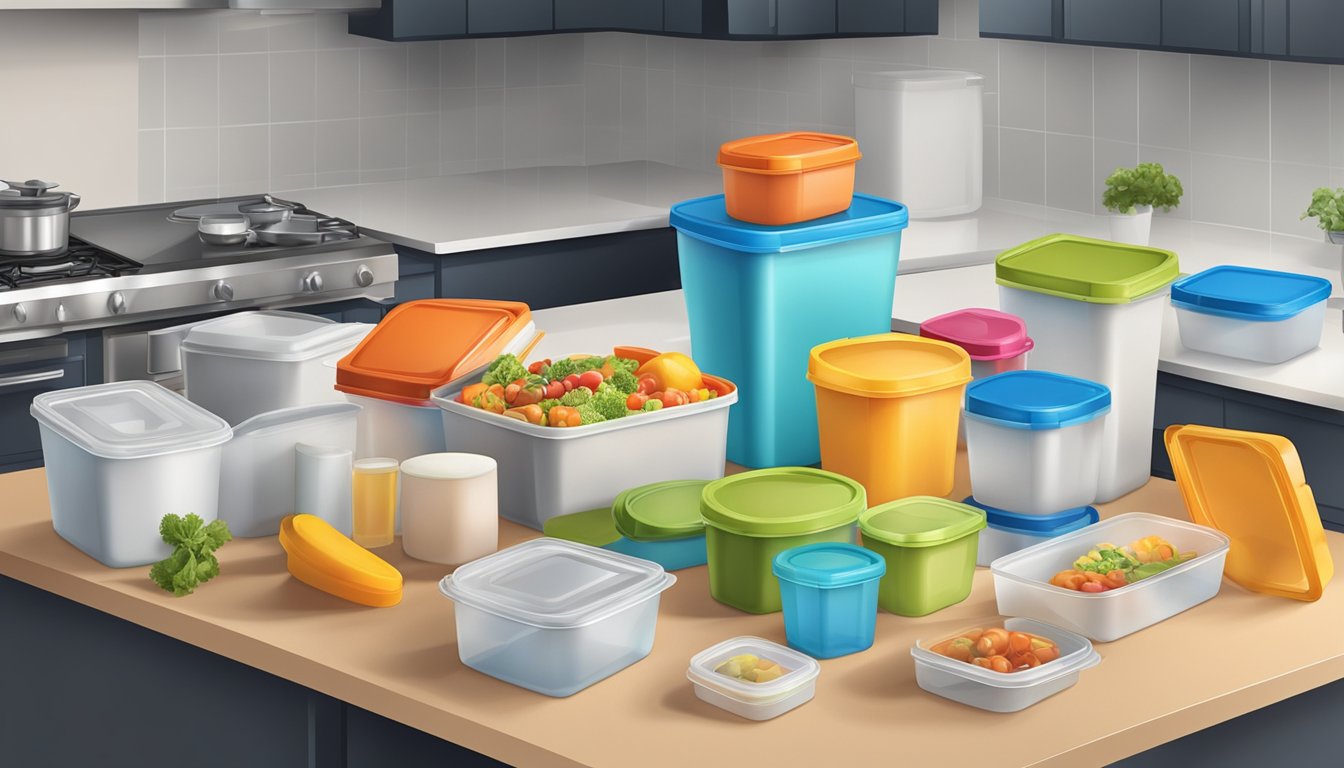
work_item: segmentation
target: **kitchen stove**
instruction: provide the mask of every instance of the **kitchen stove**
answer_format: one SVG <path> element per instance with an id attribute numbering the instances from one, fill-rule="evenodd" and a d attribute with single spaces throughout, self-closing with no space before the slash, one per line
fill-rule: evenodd
<path id="1" fill-rule="evenodd" d="M 124 257 L 71 236 L 67 249 L 61 253 L 32 256 L 10 256 L 0 255 L 0 291 L 21 288 L 40 283 L 75 278 L 102 276 L 118 276 L 138 270 L 142 265 Z"/>

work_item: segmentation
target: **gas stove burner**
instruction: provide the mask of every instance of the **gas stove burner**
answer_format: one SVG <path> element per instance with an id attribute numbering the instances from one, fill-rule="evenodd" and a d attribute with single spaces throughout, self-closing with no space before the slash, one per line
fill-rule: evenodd
<path id="1" fill-rule="evenodd" d="M 88 277 L 113 277 L 131 273 L 141 268 L 139 263 L 91 244 L 77 237 L 71 236 L 66 250 L 58 253 L 33 256 L 0 256 L 0 290 L 14 289 L 47 282 Z"/>

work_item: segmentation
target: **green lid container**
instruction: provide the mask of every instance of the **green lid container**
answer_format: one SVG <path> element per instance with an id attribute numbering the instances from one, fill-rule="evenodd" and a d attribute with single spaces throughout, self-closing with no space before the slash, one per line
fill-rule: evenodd
<path id="1" fill-rule="evenodd" d="M 634 541 L 664 541 L 698 536 L 704 533 L 704 522 L 701 516 L 700 505 L 703 489 L 710 482 L 703 480 L 681 480 L 655 483 L 627 490 L 619 494 L 613 502 L 610 515 L 619 534 Z"/>
<path id="2" fill-rule="evenodd" d="M 1063 234 L 1053 234 L 1021 245 L 1000 254 L 996 260 L 996 279 L 1000 285 L 1091 303 L 1108 304 L 1130 303 L 1163 288 L 1179 276 L 1178 256 L 1170 251 Z"/>
<path id="3" fill-rule="evenodd" d="M 611 509 L 606 507 L 553 517 L 546 520 L 543 524 L 543 532 L 546 536 L 584 544 L 595 547 L 605 547 L 617 541 L 621 536 L 614 523 Z"/>
<path id="4" fill-rule="evenodd" d="M 879 584 L 878 603 L 882 609 L 902 616 L 923 616 L 964 600 L 970 593 L 978 549 L 978 532 L 986 526 L 985 513 L 975 507 L 935 497 L 917 496 L 892 501 L 867 510 L 858 518 L 864 546 L 883 556 L 888 567 Z"/>
<path id="5" fill-rule="evenodd" d="M 936 497 L 916 496 L 896 500 L 870 509 L 860 515 L 859 524 L 864 537 L 903 547 L 931 547 L 983 529 L 986 525 L 986 515 L 984 511 L 968 505 Z"/>
<path id="6" fill-rule="evenodd" d="M 705 523 L 721 530 L 753 537 L 778 537 L 803 535 L 853 523 L 866 506 L 866 494 L 862 485 L 847 477 L 822 470 L 804 467 L 777 467 L 757 470 L 724 477 L 705 486 L 701 499 L 701 513 Z"/>

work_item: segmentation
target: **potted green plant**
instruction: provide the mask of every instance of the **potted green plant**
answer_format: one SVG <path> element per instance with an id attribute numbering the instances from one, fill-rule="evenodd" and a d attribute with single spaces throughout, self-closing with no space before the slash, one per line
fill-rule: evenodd
<path id="1" fill-rule="evenodd" d="M 1331 189 L 1323 187 L 1314 190 L 1310 206 L 1300 219 L 1317 218 L 1319 228 L 1325 232 L 1327 241 L 1344 246 L 1344 188 Z"/>
<path id="2" fill-rule="evenodd" d="M 1145 245 L 1149 243 L 1153 208 L 1169 211 L 1178 205 L 1183 195 L 1183 186 L 1176 176 L 1167 173 L 1160 163 L 1141 163 L 1133 168 L 1118 168 L 1106 179 L 1102 205 L 1112 214 L 1110 218 L 1112 239 L 1118 242 Z"/>

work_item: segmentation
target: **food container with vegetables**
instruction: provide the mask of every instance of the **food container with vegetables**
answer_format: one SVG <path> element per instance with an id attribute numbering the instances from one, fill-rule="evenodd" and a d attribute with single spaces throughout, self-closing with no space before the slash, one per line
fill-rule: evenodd
<path id="1" fill-rule="evenodd" d="M 558 539 L 540 538 L 519 544 L 463 566 L 439 582 L 441 593 L 455 603 L 457 646 L 463 664 L 500 680 L 550 696 L 567 697 L 646 657 L 653 645 L 660 594 L 677 580 L 654 563 Z"/>
<path id="2" fill-rule="evenodd" d="M 705 523 L 710 589 L 713 599 L 748 613 L 770 613 L 782 610 L 780 585 L 772 570 L 775 558 L 786 550 L 813 543 L 853 543 L 855 536 L 855 523 L 867 503 L 863 487 L 852 479 L 823 470 L 801 467 L 765 468 L 728 476 L 706 485 L 701 497 L 701 513 Z"/>
<path id="3" fill-rule="evenodd" d="M 901 499 L 868 509 L 858 518 L 863 544 L 884 558 L 888 566 L 879 586 L 879 605 L 883 610 L 903 616 L 924 616 L 965 600 L 970 593 L 977 556 L 978 532 L 985 527 L 985 513 L 977 508 L 940 498 L 923 496 Z"/>
<path id="4" fill-rule="evenodd" d="M 1096 501 L 1106 414 L 1110 411 L 1111 394 L 1108 388 L 1097 383 L 1055 373 L 1035 370 L 1009 372 L 973 382 L 966 390 L 965 413 L 970 480 L 976 497 L 986 505 L 1023 514 L 1049 515 L 1090 504 Z"/>
<path id="5" fill-rule="evenodd" d="M 815 398 L 805 377 L 809 350 L 827 341 L 889 331 L 901 235 L 909 219 L 904 205 L 859 193 L 845 212 L 800 224 L 772 227 L 743 223 L 728 216 L 723 196 L 694 199 L 672 206 L 670 224 L 676 228 L 682 286 L 690 327 L 692 354 L 701 366 L 737 383 L 745 392 L 729 423 L 728 459 L 749 467 L 812 465 L 820 461 Z"/>
<path id="6" fill-rule="evenodd" d="M 1230 541 L 1225 534 L 1205 526 L 1145 513 L 1126 513 L 998 559 L 991 564 L 998 609 L 1002 615 L 1027 617 L 1065 628 L 1099 642 L 1109 642 L 1155 624 L 1214 597 L 1219 592 Z"/>
<path id="7" fill-rule="evenodd" d="M 813 699 L 821 666 L 813 658 L 759 637 L 743 636 L 723 641 L 692 657 L 687 673 L 698 698 L 743 718 L 760 721 L 775 718 Z"/>
<path id="8" fill-rule="evenodd" d="M 857 545 L 845 543 L 816 543 L 788 550 L 779 554 L 773 562 L 773 572 L 779 581 L 786 636 L 790 646 L 816 658 L 833 658 L 863 651 L 874 643 L 878 596 L 878 584 L 887 567 L 885 561 L 876 553 Z"/>
<path id="9" fill-rule="evenodd" d="M 729 407 L 738 399 L 735 385 L 728 381 L 703 373 L 687 355 L 621 348 L 628 357 L 585 355 L 552 361 L 540 360 L 526 366 L 513 355 L 500 356 L 486 371 L 487 382 L 443 389 L 433 400 L 441 410 L 442 432 L 449 449 L 486 455 L 498 461 L 501 516 L 539 530 L 549 518 L 610 505 L 620 491 L 672 478 L 710 480 L 723 476 Z"/>
<path id="10" fill-rule="evenodd" d="M 1331 281 L 1323 277 L 1229 265 L 1220 265 L 1178 280 L 1171 286 L 1171 303 L 1175 308 L 1182 344 L 1189 349 L 1269 364 L 1282 363 L 1318 347 L 1324 324 L 1326 305 L 1332 291 Z"/>
<path id="11" fill-rule="evenodd" d="M 1008 371 L 1021 370 L 1027 368 L 1028 354 L 1034 345 L 1021 318 L 996 310 L 981 308 L 970 308 L 955 311 L 931 318 L 920 325 L 919 336 L 955 344 L 964 349 L 971 359 L 971 376 L 976 380 Z M 964 420 L 958 427 L 958 446 L 965 446 Z"/>
<path id="12" fill-rule="evenodd" d="M 1100 663 L 1101 657 L 1085 637 L 1042 622 L 1021 618 L 1009 618 L 1001 622 L 994 620 L 939 641 L 919 641 L 910 651 L 914 659 L 917 685 L 930 693 L 981 709 L 1003 713 L 1020 711 L 1075 685 L 1082 671 Z"/>
<path id="13" fill-rule="evenodd" d="M 308 513 L 285 517 L 280 524 L 279 541 L 287 556 L 287 567 L 292 576 L 311 587 L 348 601 L 371 607 L 390 607 L 401 602 L 403 590 L 403 576 L 396 568 L 344 535 L 324 520 Z"/>
<path id="14" fill-rule="evenodd" d="M 946 495 L 953 488 L 957 446 L 957 427 L 964 388 L 971 379 L 969 358 L 964 350 L 953 344 L 906 334 L 888 333 L 829 342 L 811 349 L 806 378 L 814 384 L 821 445 L 821 467 L 856 479 L 865 486 L 870 504 L 878 504 L 913 495 Z"/>
<path id="15" fill-rule="evenodd" d="M 738 139 L 722 144 L 718 154 L 718 163 L 723 170 L 725 204 L 728 215 L 741 221 L 764 225 L 787 225 L 831 215 L 849 208 L 853 196 L 856 165 L 861 156 L 857 143 L 850 137 L 819 133 L 791 132 Z"/>
<path id="16" fill-rule="evenodd" d="M 980 531 L 977 549 L 977 566 L 987 567 L 996 559 L 1098 522 L 1099 518 L 1097 510 L 1090 506 L 1066 510 L 1050 515 L 1034 515 L 1009 512 L 988 506 L 968 496 L 962 503 L 982 509 L 986 514 L 986 527 Z"/>
<path id="17" fill-rule="evenodd" d="M 165 515 L 190 511 L 208 524 L 217 518 L 222 452 L 233 431 L 222 418 L 152 382 L 126 381 L 47 392 L 35 397 L 29 411 L 39 424 L 54 531 L 77 548 L 106 565 L 115 568 L 147 565 L 167 557 L 173 549 L 160 537 L 160 523 Z"/>

